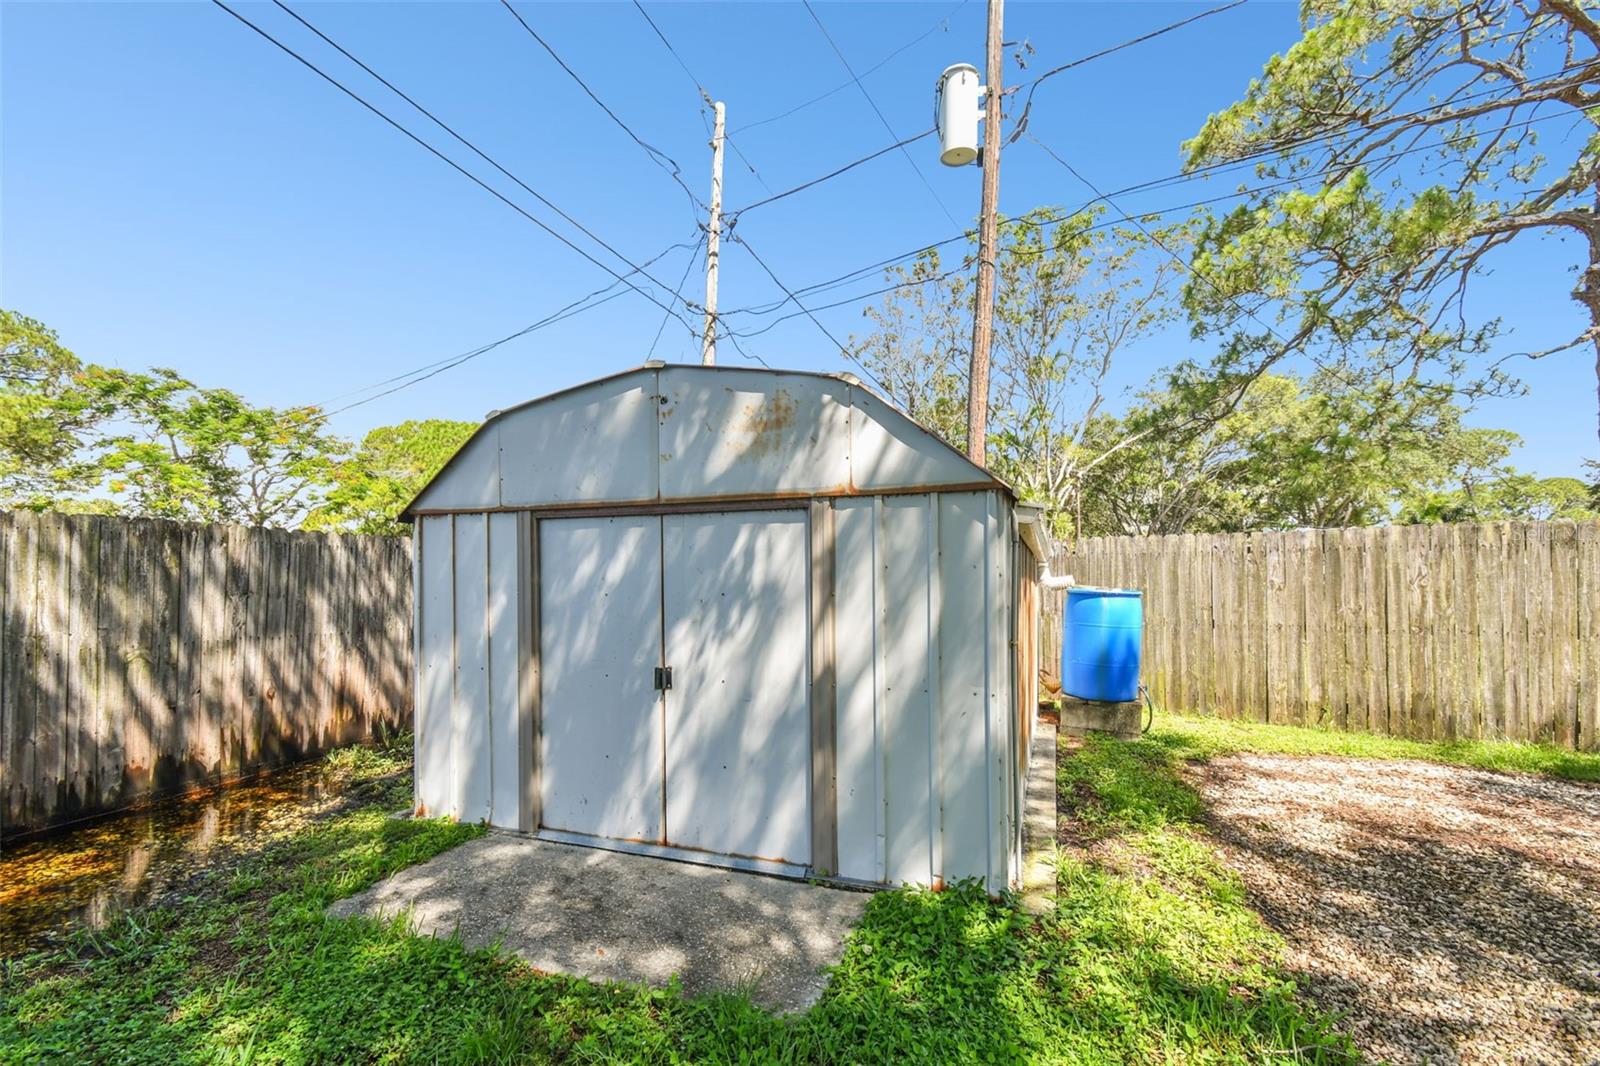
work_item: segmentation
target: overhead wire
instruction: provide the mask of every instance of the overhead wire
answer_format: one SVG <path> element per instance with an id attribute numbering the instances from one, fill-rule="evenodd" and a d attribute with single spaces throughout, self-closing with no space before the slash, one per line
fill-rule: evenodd
<path id="1" fill-rule="evenodd" d="M 913 288 L 943 280 L 962 272 L 971 263 L 963 263 L 962 268 L 955 268 L 922 278 L 895 282 L 872 291 L 825 304 L 807 306 L 799 303 L 798 296 L 792 296 L 783 303 L 794 301 L 800 309 L 778 317 L 760 328 L 726 331 L 723 335 L 734 335 L 746 338 L 757 336 L 770 331 L 782 322 L 821 311 L 849 305 L 874 296 L 897 290 Z"/>
<path id="2" fill-rule="evenodd" d="M 724 214 L 731 224 L 746 212 L 786 198 L 837 177 L 866 163 L 877 159 L 891 152 L 922 140 L 936 132 L 936 128 L 930 128 L 920 133 L 887 146 L 835 169 L 828 173 L 794 187 L 749 204 Z"/>
<path id="3" fill-rule="evenodd" d="M 972 0 L 959 0 L 949 11 L 923 33 L 893 50 L 876 63 L 861 72 L 861 78 L 867 78 L 900 55 L 940 30 L 948 30 L 950 18 L 959 10 L 967 5 Z M 856 82 L 846 81 L 823 93 L 780 113 L 738 126 L 734 132 L 740 133 L 787 118 L 852 87 Z"/>
<path id="4" fill-rule="evenodd" d="M 745 248 L 745 249 L 777 287 L 788 295 L 800 310 L 796 313 L 806 315 L 817 328 L 840 352 L 847 360 L 854 364 L 887 396 L 888 391 L 867 366 L 822 323 L 812 310 L 802 303 L 778 277 L 772 269 L 741 234 L 731 234 L 731 239 Z"/>
<path id="5" fill-rule="evenodd" d="M 380 392 L 326 412 L 321 416 L 324 420 L 411 387 L 461 365 L 511 341 L 604 304 L 625 294 L 621 289 L 591 303 L 587 302 L 615 287 L 614 283 L 588 294 L 540 320 L 511 334 L 434 366 L 426 372 L 419 372 Z"/>
<path id="6" fill-rule="evenodd" d="M 405 384 L 339 408 L 329 414 L 338 413 L 391 394 L 477 357 L 530 333 L 592 309 L 624 293 L 620 291 L 611 297 L 581 306 L 617 287 L 622 282 L 614 281 L 607 285 L 590 292 L 524 328 L 474 349 L 425 364 L 399 374 L 331 397 L 318 403 L 304 406 L 298 410 L 311 410 L 324 408 L 340 400 L 401 382 Z M 675 250 L 685 248 L 698 250 L 699 240 L 674 243 L 645 262 L 645 266 L 651 265 Z"/>
<path id="7" fill-rule="evenodd" d="M 868 104 L 892 138 L 899 139 L 900 135 L 896 132 L 839 47 L 809 0 L 801 0 L 806 10 Z M 899 149 L 920 180 L 952 225 L 960 225 L 910 153 L 901 145 Z"/>
<path id="8" fill-rule="evenodd" d="M 711 98 L 706 89 L 638 0 L 633 0 L 635 7 L 646 20 L 662 43 L 673 56 L 694 85 L 704 101 L 709 102 Z M 753 248 L 743 236 L 730 230 L 728 234 L 729 239 L 743 246 L 776 286 L 804 310 L 804 306 L 783 283 L 767 263 Z M 841 343 L 816 316 L 806 312 L 816 326 L 848 360 L 856 365 L 883 390 L 882 385 L 848 347 Z M 737 148 L 729 137 L 728 142 L 757 178 L 761 180 L 755 169 Z M 735 348 L 743 355 L 747 355 L 735 340 Z M 762 181 L 763 186 L 771 193 L 771 189 Z"/>
<path id="9" fill-rule="evenodd" d="M 773 369 L 771 365 L 764 359 L 758 355 L 752 355 L 740 344 L 738 338 L 729 334 L 725 333 L 720 335 L 728 339 L 738 353 L 748 361 L 755 362 L 768 369 Z"/>
<path id="10" fill-rule="evenodd" d="M 826 280 L 798 288 L 795 293 L 804 295 L 845 284 L 871 273 L 960 241 L 971 239 L 972 231 L 968 230 L 941 240 L 927 243 Z M 1095 204 L 1112 197 L 1152 189 L 1212 175 L 1182 172 L 1168 177 L 1132 184 L 1095 197 L 1072 209 L 1032 218 L 1041 225 L 1053 225 L 1069 220 Z M 1139 217 L 1167 214 L 1301 184 L 1304 179 L 1297 177 L 1274 181 L 1214 196 L 1139 212 Z M 1363 162 L 1382 163 L 1413 154 L 1435 151 L 1441 146 L 1473 139 L 1478 134 L 1470 133 L 1373 157 Z M 770 305 L 758 305 L 721 312 L 724 316 L 772 313 L 789 301 L 783 300 Z M 1525 127 L 1564 117 L 1556 114 L 1535 117 L 1511 124 L 1507 128 Z M 1111 220 L 1112 223 L 1133 221 L 1133 215 Z M 1015 216 L 1001 220 L 1015 221 Z"/>
<path id="11" fill-rule="evenodd" d="M 1342 130 L 1331 130 L 1322 133 L 1310 134 L 1212 163 L 1182 170 L 1172 175 L 1127 187 L 1112 195 L 1179 183 L 1252 166 L 1266 159 L 1327 144 L 1347 136 Z M 1445 100 L 1435 104 L 1390 116 L 1384 121 L 1386 126 L 1422 119 L 1453 110 L 1466 103 L 1504 92 L 1504 87 L 1500 86 Z M 1573 63 L 1541 76 L 1535 87 L 1586 67 L 1594 66 L 1600 58 Z"/>
<path id="12" fill-rule="evenodd" d="M 281 0 L 273 0 L 274 4 L 348 59 L 506 177 L 625 264 L 647 279 L 665 288 L 664 283 L 650 275 L 609 243 L 533 188 L 413 98 L 344 47 Z M 687 307 L 694 307 L 689 301 L 683 301 Z"/>
<path id="13" fill-rule="evenodd" d="M 1039 84 L 1064 72 L 1149 41 L 1207 18 L 1243 5 L 1248 0 L 1230 0 L 1225 3 L 1187 17 L 1111 46 L 1078 58 L 1044 72 L 1026 83 L 1007 90 L 1007 95 L 1026 89 L 1027 95 L 1010 141 L 1014 142 L 1027 126 L 1028 116 L 1034 94 Z"/>
<path id="14" fill-rule="evenodd" d="M 533 40 L 537 42 L 590 99 L 660 167 L 678 184 L 689 198 L 691 205 L 702 211 L 709 210 L 683 179 L 680 166 L 673 158 L 640 137 L 589 85 L 523 17 L 508 0 L 500 0 L 501 4 L 516 20 Z"/>
<path id="15" fill-rule="evenodd" d="M 220 0 L 211 0 L 215 5 L 335 87 L 421 147 L 548 234 L 664 310 L 676 314 L 675 310 L 597 258 L 441 151 L 271 34 Z M 693 329 L 679 316 L 686 328 Z M 636 268 L 633 273 L 644 273 Z"/>
<path id="16" fill-rule="evenodd" d="M 679 285 L 680 291 L 687 282 L 688 276 L 699 256 L 701 249 L 706 245 L 707 233 L 702 230 L 700 238 L 694 243 L 691 253 L 687 259 Z M 648 351 L 647 359 L 652 358 L 670 317 L 664 315 Z"/>
<path id="17" fill-rule="evenodd" d="M 679 66 L 694 85 L 702 103 L 702 118 L 704 119 L 705 106 L 713 103 L 712 96 L 659 26 L 646 10 L 639 0 L 632 0 L 634 6 L 649 25 L 655 35 L 676 61 Z M 759 172 L 744 154 L 730 133 L 724 131 L 724 141 L 760 185 L 770 193 L 773 191 Z"/>
<path id="18" fill-rule="evenodd" d="M 366 108 L 376 114 L 398 130 L 574 250 L 613 276 L 616 281 L 587 295 L 518 332 L 461 355 L 437 362 L 407 373 L 378 384 L 388 384 L 402 379 L 412 378 L 413 380 L 405 380 L 403 385 L 356 402 L 356 403 L 337 409 L 343 411 L 348 410 L 352 406 L 357 406 L 388 395 L 390 392 L 393 392 L 401 388 L 406 388 L 534 330 L 600 305 L 622 294 L 621 291 L 593 304 L 585 305 L 586 301 L 592 300 L 595 296 L 602 295 L 609 289 L 615 288 L 617 284 L 626 284 L 633 290 L 660 306 L 666 313 L 661 326 L 664 328 L 667 318 L 678 317 L 681 324 L 685 325 L 692 337 L 697 335 L 694 329 L 682 319 L 682 316 L 677 314 L 676 309 L 658 302 L 653 295 L 635 285 L 628 280 L 628 276 L 619 274 L 552 229 L 462 167 L 437 149 L 277 39 L 219 0 L 212 1 L 238 20 L 354 99 Z M 649 260 L 643 266 L 636 266 L 619 252 L 580 223 L 526 184 L 381 75 L 371 68 L 298 14 L 279 0 L 273 0 L 283 10 L 336 50 L 353 62 L 425 116 L 438 126 L 622 261 L 634 269 L 630 271 L 630 275 L 637 272 L 665 288 L 665 284 L 650 276 L 645 269 L 661 257 L 666 251 Z M 964 233 L 934 244 L 923 246 L 908 253 L 886 260 L 865 268 L 860 268 L 840 278 L 799 289 L 788 290 L 767 265 L 750 246 L 746 240 L 739 239 L 740 243 L 743 243 L 762 268 L 786 295 L 783 301 L 778 302 L 771 310 L 782 307 L 785 303 L 794 302 L 801 309 L 792 315 L 785 315 L 775 321 L 785 320 L 802 314 L 807 315 L 839 350 L 859 366 L 859 360 L 855 359 L 854 354 L 842 344 L 822 324 L 812 312 L 823 309 L 853 303 L 884 291 L 915 284 L 921 284 L 933 280 L 941 279 L 955 272 L 951 270 L 927 279 L 921 279 L 915 282 L 906 282 L 824 306 L 823 307 L 811 308 L 800 302 L 799 296 L 831 287 L 837 287 L 839 284 L 848 283 L 849 281 L 871 270 L 881 268 L 920 253 L 967 238 L 969 235 Z M 1071 165 L 1054 153 L 1046 144 L 1030 134 L 1031 139 L 1034 139 L 1039 146 L 1064 166 L 1096 194 L 1096 199 L 1089 202 L 1090 205 L 1103 200 L 1109 202 L 1112 196 L 1122 195 L 1132 191 L 1139 191 L 1183 180 L 1190 180 L 1211 175 L 1209 173 L 1224 169 L 1235 169 L 1247 165 L 1251 162 L 1251 157 L 1242 157 L 1114 191 L 1107 195 L 1075 169 Z M 1167 32 L 1171 32 L 1173 30 L 1208 16 L 1238 6 L 1246 0 L 1236 0 L 1236 2 L 1217 7 L 1190 17 L 1153 32 L 1046 72 L 1029 84 L 1030 91 L 1048 77 L 1055 74 Z M 526 23 L 506 0 L 502 0 L 514 16 L 516 16 L 534 38 L 551 52 L 552 56 L 619 125 L 650 154 L 653 159 L 665 169 L 667 164 L 661 163 L 664 158 L 673 168 L 676 168 L 676 163 L 642 140 L 605 105 L 560 58 Z M 634 4 L 695 85 L 704 100 L 709 100 L 709 95 L 694 76 L 682 58 L 672 46 L 637 0 Z M 1296 183 L 1294 181 L 1277 182 L 1257 188 L 1155 211 L 1142 213 L 1148 215 L 1149 214 L 1165 213 L 1184 208 L 1236 197 L 1266 190 L 1279 186 Z M 756 204 L 747 205 L 739 210 L 744 211 L 761 204 L 771 202 L 773 199 L 781 199 L 821 182 L 868 160 L 863 159 L 846 167 Z M 1296 148 L 1324 139 L 1335 137 L 1337 134 L 1327 134 L 1322 136 L 1307 138 L 1302 145 L 1277 146 L 1259 153 L 1258 156 L 1281 154 L 1285 147 Z M 1435 145 L 1420 146 L 1385 156 L 1377 157 L 1374 161 L 1377 162 L 1413 153 L 1418 151 L 1430 151 L 1439 147 Z M 1440 107 L 1460 105 L 1464 101 L 1494 92 L 1502 90 L 1488 90 L 1483 93 L 1450 100 Z M 909 143 L 929 134 L 925 133 L 867 157 L 867 159 L 874 158 L 898 147 L 903 149 L 903 143 Z M 688 193 L 692 201 L 698 203 L 691 190 L 681 181 L 681 175 L 674 169 L 668 171 Z M 695 306 L 691 301 L 685 300 L 680 293 L 685 280 L 681 280 L 675 295 L 677 296 L 677 300 L 693 311 Z M 1120 219 L 1109 220 L 1108 225 L 1124 221 L 1138 221 L 1139 216 L 1126 215 Z M 749 336 L 757 332 L 763 332 L 775 325 L 776 321 L 761 330 L 740 332 L 736 336 Z M 697 256 L 691 252 L 684 278 L 686 280 L 687 270 L 691 268 Z M 738 344 L 737 339 L 731 337 L 736 348 L 748 358 L 752 358 Z M 1577 69 L 1591 64 L 1587 61 L 1573 64 L 1568 69 Z M 735 310 L 724 314 L 755 313 L 752 309 Z M 1516 125 L 1528 125 L 1541 119 L 1532 119 Z M 1060 216 L 1051 221 L 1060 222 L 1072 215 Z M 652 344 L 652 353 L 656 343 L 659 342 L 660 328 L 656 336 L 656 341 Z M 840 53 L 840 60 L 845 62 L 847 71 L 851 67 Z M 854 72 L 851 71 L 853 77 L 851 84 L 859 84 L 859 79 L 854 79 Z M 752 173 L 756 173 L 748 160 L 745 160 L 747 166 L 750 167 Z M 821 25 L 820 20 L 816 20 L 826 36 L 826 28 Z M 1417 115 L 1424 114 L 1429 109 L 1422 109 L 1421 111 L 1417 112 Z M 1545 116 L 1545 119 L 1552 119 L 1560 116 Z M 1552 76 L 1559 76 L 1563 71 L 1558 71 Z M 814 10 L 811 12 L 814 19 L 817 19 Z M 671 247 L 684 247 L 685 245 L 679 244 Z M 1173 254 L 1170 249 L 1166 249 L 1169 254 Z M 367 387 L 376 389 L 377 385 Z M 880 111 L 879 118 L 884 120 Z M 367 390 L 355 390 L 357 393 Z M 836 53 L 838 52 L 837 46 L 834 46 Z M 868 96 L 869 104 L 872 97 Z M 830 36 L 829 43 L 833 44 Z M 694 247 L 698 248 L 698 241 Z M 877 110 L 874 103 L 874 110 Z M 760 313 L 770 313 L 770 311 Z M 1139 223 L 1142 229 L 1142 223 Z M 328 413 L 332 414 L 338 411 Z"/>
<path id="19" fill-rule="evenodd" d="M 1204 281 L 1233 306 L 1265 329 L 1286 346 L 1290 343 L 1270 324 L 1229 294 L 1208 275 L 1196 272 L 1190 262 L 1186 260 L 1146 226 L 1142 217 L 1135 215 L 1129 219 L 1154 245 L 1169 256 L 1190 276 Z M 1045 151 L 1047 155 L 1068 171 L 1071 175 L 1088 188 L 1098 201 L 1102 201 L 1119 210 L 1111 194 L 1106 194 L 1092 181 L 1030 131 L 1028 136 Z"/>

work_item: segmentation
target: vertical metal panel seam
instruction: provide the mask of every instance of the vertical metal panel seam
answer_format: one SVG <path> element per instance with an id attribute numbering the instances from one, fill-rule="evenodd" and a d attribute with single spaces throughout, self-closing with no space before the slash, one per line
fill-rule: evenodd
<path id="1" fill-rule="evenodd" d="M 488 822 L 495 825 L 496 814 L 494 807 L 496 795 L 495 784 L 495 705 L 492 600 L 495 591 L 492 574 L 493 544 L 493 519 L 485 515 L 483 524 L 484 538 L 484 560 L 483 575 L 484 591 L 482 624 L 484 635 L 483 648 L 485 681 L 484 686 L 485 704 L 483 709 L 486 719 L 483 759 L 489 774 L 488 797 Z"/>
<path id="2" fill-rule="evenodd" d="M 940 571 L 941 553 L 942 494 L 929 493 L 925 497 L 925 579 L 927 583 L 925 628 L 928 693 L 927 713 L 928 719 L 929 809 L 927 813 L 929 826 L 929 875 L 932 883 L 939 884 L 944 880 L 944 811 L 943 738 L 945 706 L 942 675 L 941 620 L 945 612 L 944 589 Z"/>
<path id="3" fill-rule="evenodd" d="M 992 733 L 993 699 L 994 605 L 991 601 L 992 573 L 993 562 L 991 555 L 995 532 L 995 493 L 987 493 L 985 501 L 985 525 L 982 554 L 983 566 L 983 617 L 985 621 L 983 710 L 984 742 L 985 853 L 986 889 L 991 890 L 995 880 L 994 859 L 995 841 L 989 839 L 995 832 L 993 801 L 993 742 Z"/>
<path id="4" fill-rule="evenodd" d="M 873 496 L 871 520 L 872 562 L 873 701 L 874 767 L 876 795 L 875 810 L 877 881 L 887 881 L 889 859 L 887 843 L 888 811 L 887 738 L 885 734 L 887 726 L 886 654 L 885 579 L 886 555 L 881 542 L 884 535 L 883 526 L 885 516 L 882 496 Z"/>
<path id="5" fill-rule="evenodd" d="M 808 510 L 808 530 L 811 547 L 810 586 L 808 590 L 810 629 L 808 637 L 812 763 L 810 809 L 812 824 L 812 868 L 838 875 L 837 731 L 834 724 L 837 707 L 837 664 L 834 587 L 837 568 L 836 531 L 832 501 L 813 500 Z"/>
<path id="6" fill-rule="evenodd" d="M 662 391 L 662 383 L 660 369 L 652 371 L 650 378 L 653 383 L 653 401 L 651 418 L 653 442 L 650 455 L 650 461 L 652 473 L 652 498 L 659 500 L 661 496 L 661 432 L 662 410 L 665 397 Z"/>
<path id="7" fill-rule="evenodd" d="M 541 694 L 539 555 L 539 521 L 524 513 L 518 520 L 518 579 L 519 601 L 517 606 L 519 662 L 519 764 L 522 780 L 519 827 L 526 832 L 537 830 L 541 820 L 542 777 L 540 702 Z"/>
<path id="8" fill-rule="evenodd" d="M 427 522 L 418 519 L 414 524 L 411 540 L 413 603 L 413 629 L 412 640 L 413 650 L 412 673 L 413 705 L 413 810 L 420 804 L 420 789 L 415 787 L 418 772 L 424 765 L 422 746 L 425 725 L 428 717 L 422 682 L 423 658 L 422 645 L 424 598 L 422 592 L 423 532 Z"/>
<path id="9" fill-rule="evenodd" d="M 657 540 L 659 641 L 657 661 L 659 665 L 671 668 L 667 662 L 666 605 L 666 579 L 665 575 L 666 555 L 665 514 L 657 519 Z M 659 689 L 657 700 L 662 743 L 661 756 L 661 844 L 666 845 L 670 839 L 667 818 L 667 746 L 669 703 L 669 689 Z"/>
<path id="10" fill-rule="evenodd" d="M 457 515 L 451 514 L 450 519 L 450 552 L 449 556 L 451 628 L 450 637 L 450 663 L 451 697 L 449 703 L 448 725 L 449 777 L 450 796 L 458 798 L 460 769 L 456 741 L 456 719 L 460 711 L 459 680 L 460 669 L 459 654 L 459 619 L 457 614 L 455 587 L 456 581 L 457 531 Z M 461 811 L 454 811 L 452 816 L 459 820 Z"/>

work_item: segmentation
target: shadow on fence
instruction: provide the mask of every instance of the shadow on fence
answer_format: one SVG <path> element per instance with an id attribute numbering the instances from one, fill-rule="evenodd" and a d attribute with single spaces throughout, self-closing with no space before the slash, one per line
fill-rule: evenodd
<path id="1" fill-rule="evenodd" d="M 0 512 L 0 831 L 8 833 L 47 826 L 305 757 L 410 724 L 411 570 L 408 540 L 89 516 Z"/>
<path id="2" fill-rule="evenodd" d="M 1090 538 L 1058 555 L 1052 568 L 1089 585 L 1134 587 L 1145 592 L 1144 678 L 1161 707 L 1249 720 L 1318 725 L 1424 739 L 1507 739 L 1542 742 L 1583 750 L 1600 750 L 1600 522 L 1554 521 L 1360 528 L 1236 534 Z M 1043 660 L 1060 661 L 1060 592 L 1047 602 Z"/>

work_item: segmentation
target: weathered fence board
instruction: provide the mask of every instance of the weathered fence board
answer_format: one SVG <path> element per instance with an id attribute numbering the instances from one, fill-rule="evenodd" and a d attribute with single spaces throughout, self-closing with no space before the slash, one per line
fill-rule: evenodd
<path id="1" fill-rule="evenodd" d="M 1145 594 L 1145 682 L 1160 705 L 1253 720 L 1374 731 L 1422 739 L 1511 738 L 1600 751 L 1600 523 L 1556 521 L 1156 537 L 1091 538 L 1062 553 L 1052 568 L 1085 584 L 1140 588 Z M 1042 634 L 1044 661 L 1059 660 L 1059 599 Z"/>
<path id="2" fill-rule="evenodd" d="M 410 724 L 411 564 L 408 540 L 21 512 L 0 514 L 0 835 L 31 829 L 306 757 L 322 750 Z"/>

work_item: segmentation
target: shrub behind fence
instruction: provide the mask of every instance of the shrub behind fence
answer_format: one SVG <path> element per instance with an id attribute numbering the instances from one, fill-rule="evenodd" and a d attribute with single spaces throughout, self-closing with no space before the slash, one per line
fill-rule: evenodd
<path id="1" fill-rule="evenodd" d="M 1060 554 L 1053 567 L 1084 584 L 1137 587 L 1145 592 L 1145 680 L 1160 706 L 1259 721 L 1321 725 L 1427 739 L 1498 738 L 1542 741 L 1585 750 L 1600 750 L 1600 522 L 1557 521 L 1362 528 L 1221 535 L 1092 538 Z M 1059 661 L 1059 598 L 1046 634 L 1046 662 Z"/>
<path id="2" fill-rule="evenodd" d="M 328 535 L 252 528 L 17 512 L 0 514 L 0 834 L 38 827 L 310 756 L 329 747 L 407 726 L 411 717 L 411 566 L 407 539 Z"/>

